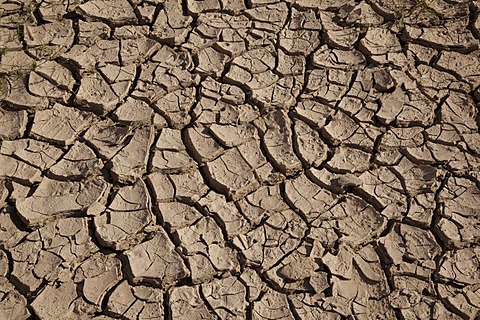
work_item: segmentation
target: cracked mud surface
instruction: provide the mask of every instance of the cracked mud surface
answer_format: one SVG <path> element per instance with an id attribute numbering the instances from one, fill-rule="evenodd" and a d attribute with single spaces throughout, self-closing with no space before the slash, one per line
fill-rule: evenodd
<path id="1" fill-rule="evenodd" d="M 480 1 L 457 0 L 402 1 L 398 0 L 27 0 L 0 0 L 0 319 L 257 319 L 479 319 L 480 315 Z"/>

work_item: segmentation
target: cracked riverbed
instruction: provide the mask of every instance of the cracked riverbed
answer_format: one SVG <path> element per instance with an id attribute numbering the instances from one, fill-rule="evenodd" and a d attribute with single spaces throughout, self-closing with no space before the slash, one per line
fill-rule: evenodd
<path id="1" fill-rule="evenodd" d="M 182 0 L 0 0 L 0 319 L 187 319 L 295 319 L 478 319 L 480 315 L 480 1 L 457 0 Z"/>

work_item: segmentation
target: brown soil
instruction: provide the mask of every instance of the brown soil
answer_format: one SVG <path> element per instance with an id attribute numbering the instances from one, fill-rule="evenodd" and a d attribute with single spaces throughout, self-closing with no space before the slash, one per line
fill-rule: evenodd
<path id="1" fill-rule="evenodd" d="M 480 319 L 480 2 L 463 0 L 23 0 L 0 0 L 0 320 L 99 319 L 250 319 L 254 320 L 285 319 Z"/>

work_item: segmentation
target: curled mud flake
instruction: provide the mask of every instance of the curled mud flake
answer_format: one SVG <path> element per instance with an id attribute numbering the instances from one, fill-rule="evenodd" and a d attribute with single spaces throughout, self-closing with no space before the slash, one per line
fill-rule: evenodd
<path id="1" fill-rule="evenodd" d="M 421 227 L 428 228 L 431 223 L 435 208 L 435 193 L 421 193 L 410 199 L 410 205 L 409 209 L 407 213 L 406 219 L 412 223 Z"/>
<path id="2" fill-rule="evenodd" d="M 138 180 L 131 186 L 124 187 L 118 190 L 105 212 L 94 218 L 95 229 L 95 233 L 100 244 L 104 246 L 119 250 L 131 247 L 141 240 L 144 236 L 143 234 L 144 228 L 152 222 L 153 218 L 150 208 L 150 198 L 145 184 L 142 180 Z"/>
<path id="3" fill-rule="evenodd" d="M 97 65 L 102 66 L 108 63 L 118 65 L 120 64 L 119 57 L 120 44 L 118 40 L 111 40 L 99 39 L 97 41 L 92 40 L 93 43 L 89 43 L 87 39 L 84 44 L 79 44 L 75 45 L 66 53 L 62 55 L 62 58 L 72 62 L 81 72 L 92 72 Z"/>
<path id="4" fill-rule="evenodd" d="M 66 179 L 77 180 L 86 178 L 93 175 L 98 175 L 103 165 L 102 161 L 98 159 L 92 149 L 83 143 L 76 142 L 60 161 L 50 168 L 49 172 L 53 177 L 61 180 Z"/>
<path id="5" fill-rule="evenodd" d="M 23 47 L 21 43 L 21 41 L 18 36 L 17 30 L 11 28 L 3 27 L 4 26 L 0 27 L 0 47 L 5 48 L 5 50 L 10 50 L 14 51 L 21 50 Z"/>
<path id="6" fill-rule="evenodd" d="M 441 248 L 437 243 L 432 233 L 429 231 L 403 224 L 395 224 L 392 230 L 385 236 L 379 239 L 380 251 L 380 258 L 390 264 L 390 272 L 400 278 L 407 275 L 423 281 L 428 281 L 434 272 L 436 267 L 434 259 L 437 259 L 441 252 Z"/>
<path id="7" fill-rule="evenodd" d="M 387 29 L 381 28 L 371 28 L 360 42 L 360 49 L 366 54 L 370 56 L 380 55 L 384 55 L 393 52 L 397 52 L 401 51 L 401 47 L 399 41 L 396 37 L 395 34 Z"/>
<path id="8" fill-rule="evenodd" d="M 88 304 L 92 304 L 96 310 L 101 311 L 102 307 L 102 303 L 108 291 L 122 279 L 122 268 L 120 260 L 116 258 L 113 254 L 107 255 L 97 252 L 84 261 L 75 271 L 73 278 L 73 281 L 79 285 L 81 289 L 81 296 Z"/>
<path id="9" fill-rule="evenodd" d="M 238 201 L 237 204 L 242 214 L 251 223 L 256 226 L 265 218 L 276 212 L 286 211 L 289 207 L 282 197 L 279 185 L 274 185 L 272 186 L 266 186 L 258 188 L 256 191 L 250 194 L 243 199 Z"/>
<path id="10" fill-rule="evenodd" d="M 133 283 L 138 284 L 142 283 L 151 285 L 155 287 L 166 288 L 174 285 L 179 281 L 189 276 L 190 272 L 185 265 L 179 254 L 175 251 L 175 247 L 164 231 L 160 230 L 154 234 L 152 238 L 126 251 L 124 254 L 126 258 L 128 267 L 127 276 Z"/>
<path id="11" fill-rule="evenodd" d="M 225 147 L 233 147 L 244 143 L 250 140 L 259 140 L 257 130 L 252 124 L 238 125 L 222 125 L 212 124 L 209 129 L 214 137 Z"/>
<path id="12" fill-rule="evenodd" d="M 80 111 L 72 107 L 68 107 L 60 104 L 55 104 L 51 109 L 40 111 L 35 114 L 33 125 L 31 129 L 31 135 L 48 141 L 54 143 L 62 145 L 71 145 L 80 133 L 96 122 L 96 117 L 90 113 L 84 111 Z"/>
<path id="13" fill-rule="evenodd" d="M 444 49 L 448 48 L 456 51 L 467 52 L 478 48 L 478 41 L 467 27 L 469 22 L 467 17 L 456 19 L 452 21 L 448 21 L 444 24 L 440 26 L 434 26 L 427 28 L 423 28 L 415 26 L 406 25 L 405 30 L 407 37 L 411 40 L 428 45 L 431 45 L 437 48 Z"/>
<path id="14" fill-rule="evenodd" d="M 447 281 L 452 281 L 455 283 L 462 285 L 472 285 L 480 283 L 480 278 L 478 274 L 480 251 L 476 248 L 466 248 L 464 249 L 458 250 L 448 254 L 447 256 L 443 257 L 438 274 L 443 279 Z"/>
<path id="15" fill-rule="evenodd" d="M 134 64 L 144 63 L 160 46 L 155 40 L 145 37 L 143 33 L 148 33 L 148 27 L 145 31 L 139 34 L 127 32 L 132 29 L 127 29 L 125 36 L 119 32 L 115 34 L 121 39 L 120 44 L 120 59 L 123 66 Z"/>
<path id="16" fill-rule="evenodd" d="M 23 296 L 15 289 L 14 285 L 10 283 L 6 277 L 0 276 L 0 292 L 1 296 L 0 301 L 0 318 L 7 320 L 26 320 L 31 316 L 30 312 L 27 307 L 27 299 Z"/>
<path id="17" fill-rule="evenodd" d="M 425 141 L 423 131 L 424 133 L 424 129 L 420 127 L 410 127 L 406 128 L 393 128 L 386 132 L 383 136 L 380 143 L 380 149 L 386 150 L 396 148 L 420 147 Z"/>
<path id="18" fill-rule="evenodd" d="M 274 72 L 276 61 L 274 49 L 271 45 L 264 48 L 260 48 L 246 52 L 232 61 L 232 65 L 226 76 L 228 80 L 238 85 L 243 85 L 252 91 L 252 97 L 256 104 L 260 105 L 264 110 L 279 109 L 286 109 L 294 105 L 303 85 L 304 80 L 301 72 L 297 72 L 293 75 L 289 75 L 281 77 Z"/>
<path id="19" fill-rule="evenodd" d="M 380 313 L 384 313 L 391 316 L 394 312 L 390 305 L 387 297 L 390 291 L 386 276 L 382 268 L 382 263 L 372 246 L 366 246 L 361 249 L 353 249 L 348 246 L 340 246 L 338 253 L 335 255 L 328 253 L 321 259 L 328 267 L 332 271 L 333 275 L 331 279 L 333 295 L 325 298 L 325 303 L 323 306 L 328 310 L 333 310 L 345 316 L 357 314 L 368 318 Z"/>
<path id="20" fill-rule="evenodd" d="M 169 179 L 168 175 L 163 174 L 159 172 L 155 172 L 147 176 L 147 181 L 149 186 L 153 189 L 154 196 L 156 201 L 160 203 L 173 201 L 175 198 L 175 187 L 171 180 Z"/>
<path id="21" fill-rule="evenodd" d="M 192 57 L 188 51 L 179 49 L 175 50 L 167 46 L 163 46 L 151 57 L 151 61 L 146 62 L 142 64 L 141 69 L 136 88 L 132 93 L 132 97 L 146 101 L 149 103 L 154 103 L 167 94 L 179 90 L 184 89 L 199 83 L 200 76 L 191 72 L 193 65 Z"/>
<path id="22" fill-rule="evenodd" d="M 96 246 L 92 241 L 88 233 L 87 218 L 67 218 L 59 221 L 50 223 L 39 229 L 30 233 L 23 242 L 14 247 L 10 252 L 12 257 L 13 267 L 11 276 L 18 288 L 27 292 L 32 292 L 38 289 L 44 281 L 53 282 L 58 279 L 70 278 L 69 269 L 98 250 Z"/>
<path id="23" fill-rule="evenodd" d="M 187 88 L 186 89 L 174 91 L 164 96 L 154 104 L 153 103 L 153 108 L 166 117 L 171 125 L 174 129 L 181 129 L 190 123 L 190 117 L 189 113 L 195 101 L 195 88 Z"/>
<path id="24" fill-rule="evenodd" d="M 252 169 L 247 161 L 242 156 L 240 152 L 236 147 L 227 151 L 220 157 L 210 162 L 206 165 L 207 173 L 207 178 L 213 187 L 219 191 L 224 193 L 233 200 L 237 200 L 258 188 L 260 185 Z"/>
<path id="25" fill-rule="evenodd" d="M 92 111 L 99 114 L 104 115 L 112 111 L 115 107 L 126 95 L 129 89 L 132 79 L 120 79 L 110 84 L 98 73 L 94 73 L 90 75 L 87 75 L 83 78 L 76 96 L 76 102 L 87 106 Z"/>
<path id="26" fill-rule="evenodd" d="M 212 135 L 206 127 L 202 126 L 187 128 L 186 133 L 186 146 L 196 161 L 201 163 L 210 162 L 216 158 L 224 152 L 224 148 L 214 139 Z"/>
<path id="27" fill-rule="evenodd" d="M 469 83 L 474 87 L 477 87 L 480 83 L 480 75 L 477 68 L 475 67 L 480 61 L 480 51 L 477 50 L 467 54 L 451 51 L 442 51 L 436 64 L 438 68 L 452 72 L 460 77 Z"/>
<path id="28" fill-rule="evenodd" d="M 137 19 L 133 9 L 130 4 L 128 0 L 124 0 L 116 1 L 114 5 L 108 1 L 99 0 L 95 0 L 80 5 L 76 7 L 76 12 L 90 21 L 103 21 L 113 26 L 119 26 L 129 24 L 133 24 L 137 22 Z"/>
<path id="29" fill-rule="evenodd" d="M 206 196 L 199 200 L 199 204 L 211 214 L 215 217 L 220 220 L 220 226 L 223 227 L 227 234 L 229 239 L 231 239 L 236 236 L 245 233 L 250 227 L 250 223 L 242 214 L 240 210 L 238 210 L 234 203 L 227 201 L 224 196 L 213 191 L 210 191 Z"/>
<path id="30" fill-rule="evenodd" d="M 325 33 L 326 41 L 328 45 L 336 49 L 342 49 L 347 50 L 353 48 L 359 37 L 360 33 L 356 28 L 337 28 L 327 29 L 327 26 L 325 26 Z M 323 14 L 322 16 L 322 21 L 324 21 Z M 324 24 L 325 25 L 325 21 Z"/>
<path id="31" fill-rule="evenodd" d="M 163 302 L 164 302 L 163 298 L 164 292 L 160 289 L 144 286 L 132 286 L 125 280 L 118 285 L 109 296 L 106 306 L 106 313 L 114 317 L 114 318 L 123 317 L 130 319 L 154 319 L 163 318 L 165 312 Z"/>
<path id="32" fill-rule="evenodd" d="M 401 216 L 407 209 L 407 198 L 403 191 L 403 187 L 401 182 L 394 173 L 385 167 L 381 167 L 381 168 L 365 172 L 358 177 L 362 181 L 362 185 L 358 187 L 359 194 L 369 201 L 378 209 L 383 209 L 382 214 L 388 218 Z"/>
<path id="33" fill-rule="evenodd" d="M 278 33 L 286 22 L 288 13 L 288 9 L 287 4 L 279 2 L 281 3 L 268 4 L 264 6 L 259 6 L 245 11 L 245 14 L 253 21 L 253 25 L 255 29 L 264 30 L 270 33 Z"/>
<path id="34" fill-rule="evenodd" d="M 328 148 L 321 138 L 320 134 L 304 122 L 300 120 L 294 120 L 294 126 L 293 145 L 296 153 L 302 162 L 304 166 L 311 166 L 316 167 L 320 166 L 323 161 L 326 160 Z"/>
<path id="35" fill-rule="evenodd" d="M 14 66 L 13 72 L 17 72 L 18 74 L 14 76 L 3 75 L 0 80 L 0 98 L 8 105 L 14 108 L 33 110 L 43 110 L 47 108 L 49 104 L 47 97 L 39 97 L 30 93 L 25 75 L 32 69 L 32 63 L 26 69 L 14 70 L 18 67 Z M 6 59 L 2 58 L 2 63 Z"/>
<path id="36" fill-rule="evenodd" d="M 369 3 L 362 1 L 355 6 L 351 5 L 346 5 L 341 8 L 338 15 L 342 22 L 348 25 L 363 26 L 377 26 L 381 25 L 384 21 L 384 17 L 383 17 L 375 11 Z"/>
<path id="37" fill-rule="evenodd" d="M 0 243 L 2 247 L 8 249 L 13 247 L 19 243 L 28 233 L 24 230 L 20 230 L 18 226 L 22 226 L 21 220 L 16 214 L 14 208 L 9 206 L 5 207 L 2 204 L 0 211 Z M 5 189 L 4 191 L 9 191 Z"/>
<path id="38" fill-rule="evenodd" d="M 350 188 L 359 187 L 363 182 L 354 174 L 347 173 L 345 174 L 333 173 L 326 169 L 319 169 L 311 168 L 306 171 L 307 176 L 314 182 L 320 186 L 329 190 L 337 194 L 347 192 Z"/>
<path id="39" fill-rule="evenodd" d="M 454 126 L 458 133 L 463 133 L 478 132 L 478 127 L 476 121 L 478 112 L 473 99 L 468 95 L 460 93 L 451 93 L 442 105 L 440 110 L 442 122 L 450 124 Z"/>
<path id="40" fill-rule="evenodd" d="M 219 13 L 210 12 L 201 14 L 197 20 L 197 26 L 193 29 L 188 38 L 185 47 L 190 48 L 194 51 L 198 51 L 207 47 L 212 46 L 219 52 L 226 54 L 232 57 L 236 57 L 246 51 L 247 46 L 246 39 L 252 26 L 252 22 L 244 15 L 238 15 L 234 16 L 228 15 L 223 15 Z M 235 6 L 243 6 L 244 3 L 228 0 L 229 3 Z"/>
<path id="41" fill-rule="evenodd" d="M 179 202 L 167 202 L 163 203 L 158 203 L 158 209 L 160 213 L 161 220 L 165 224 L 169 231 L 173 232 L 177 229 L 189 226 L 201 218 L 202 216 L 198 210 L 193 207 L 183 203 Z"/>
<path id="42" fill-rule="evenodd" d="M 86 22 L 82 20 L 78 20 L 78 25 L 79 30 L 78 37 L 79 39 L 78 44 L 81 45 L 90 46 L 99 40 L 105 40 L 109 38 L 110 30 L 109 26 L 107 24 L 100 22 Z"/>
<path id="43" fill-rule="evenodd" d="M 312 319 L 310 318 L 316 319 L 337 320 L 341 319 L 341 315 L 339 313 L 332 311 L 327 311 L 323 306 L 323 301 L 322 297 L 315 294 L 307 293 L 298 293 L 287 296 L 289 300 L 292 303 L 294 311 L 299 319 L 303 320 Z"/>
<path id="44" fill-rule="evenodd" d="M 23 76 L 30 71 L 31 71 L 36 64 L 36 60 L 31 57 L 23 51 L 13 51 L 5 50 L 5 52 L 2 52 L 2 58 L 0 66 L 0 72 L 5 73 L 13 73 L 18 72 L 20 76 L 24 77 Z M 4 90 L 6 88 L 1 88 Z"/>
<path id="45" fill-rule="evenodd" d="M 235 277 L 229 277 L 227 278 L 213 281 L 202 285 L 201 289 L 205 299 L 220 319 L 231 319 L 232 317 L 238 319 L 246 319 L 245 309 L 246 307 L 246 288 L 242 282 Z"/>
<path id="46" fill-rule="evenodd" d="M 256 320 L 265 319 L 286 319 L 291 320 L 295 319 L 292 313 L 291 313 L 286 295 L 273 290 L 269 289 L 262 297 L 259 301 L 255 301 L 253 306 L 252 315 L 252 319 Z"/>
<path id="47" fill-rule="evenodd" d="M 435 117 L 435 110 L 437 106 L 433 99 L 437 100 L 441 99 L 441 94 L 436 92 L 431 93 L 432 97 L 431 99 L 416 89 L 408 92 L 405 92 L 398 88 L 392 93 L 386 93 L 381 96 L 380 101 L 381 108 L 376 115 L 381 121 L 387 124 L 393 122 L 402 127 L 411 127 L 418 125 L 428 126 L 432 125 Z"/>
<path id="48" fill-rule="evenodd" d="M 26 111 L 11 111 L 0 108 L 0 137 L 3 139 L 13 139 L 18 138 L 22 136 L 26 128 L 27 122 L 27 115 Z"/>
<path id="49" fill-rule="evenodd" d="M 222 100 L 214 100 L 216 98 L 202 97 L 194 109 L 193 108 L 194 117 L 198 127 L 203 128 L 209 127 L 211 124 L 215 123 L 221 125 L 229 125 L 246 124 L 257 119 L 259 116 L 258 110 L 250 104 L 230 102 Z"/>
<path id="50" fill-rule="evenodd" d="M 361 52 L 355 49 L 350 51 L 334 49 L 330 49 L 328 45 L 324 45 L 314 52 L 312 61 L 315 67 L 320 67 L 331 68 L 347 70 L 353 70 L 360 69 L 364 68 L 366 63 L 365 58 Z"/>
<path id="51" fill-rule="evenodd" d="M 167 202 L 175 200 L 191 204 L 196 203 L 203 195 L 207 193 L 209 189 L 206 185 L 199 171 L 194 169 L 193 171 L 186 173 L 166 175 L 159 172 L 154 172 L 148 176 L 147 180 L 154 192 L 157 202 Z"/>
<path id="52" fill-rule="evenodd" d="M 190 24 L 193 20 L 191 16 L 185 16 L 183 13 L 182 5 L 181 1 L 173 0 L 164 3 L 164 7 L 159 13 L 153 25 L 153 29 L 152 36 L 171 45 L 178 45 L 184 42 L 190 29 Z"/>
<path id="53" fill-rule="evenodd" d="M 114 112 L 112 115 L 113 120 L 117 121 L 121 123 L 129 124 L 133 125 L 137 124 L 144 124 L 146 125 L 151 124 L 154 113 L 153 109 L 149 107 L 147 103 L 143 101 L 130 98 L 127 98 L 125 102 L 120 105 Z"/>
<path id="54" fill-rule="evenodd" d="M 51 22 L 61 20 L 63 15 L 68 11 L 67 8 L 71 10 L 74 5 L 69 6 L 68 0 L 62 0 L 50 3 L 45 2 L 39 4 L 38 11 L 41 18 L 46 21 Z"/>
<path id="55" fill-rule="evenodd" d="M 421 62 L 428 64 L 432 61 L 432 60 L 439 52 L 435 49 L 427 46 L 423 46 L 419 44 L 411 43 L 410 42 L 407 46 L 409 55 L 412 55 L 415 60 Z"/>
<path id="56" fill-rule="evenodd" d="M 29 80 L 28 87 L 29 91 L 33 94 L 37 96 L 41 96 L 49 98 L 60 101 L 66 103 L 70 97 L 69 93 L 59 88 L 35 72 L 31 72 L 29 76 Z"/>
<path id="57" fill-rule="evenodd" d="M 300 74 L 295 76 L 287 76 L 278 80 L 276 83 L 273 83 L 263 88 L 253 90 L 252 97 L 255 104 L 257 104 L 266 110 L 277 109 L 282 109 L 286 110 L 294 106 L 298 97 L 302 90 L 304 83 L 304 77 Z"/>
<path id="58" fill-rule="evenodd" d="M 158 170 L 164 173 L 182 173 L 191 171 L 196 168 L 196 162 L 190 157 L 182 140 L 181 131 L 166 128 L 161 130 L 161 132 L 156 144 L 152 161 L 153 170 Z"/>
<path id="59" fill-rule="evenodd" d="M 291 120 L 285 112 L 277 111 L 267 114 L 265 122 L 265 130 L 263 130 L 262 135 L 263 144 L 267 152 L 269 160 L 277 170 L 287 176 L 295 175 L 302 167 L 302 163 L 297 157 L 293 149 L 293 136 L 291 126 Z"/>
<path id="60" fill-rule="evenodd" d="M 338 201 L 338 197 L 333 193 L 320 187 L 308 179 L 305 175 L 301 175 L 301 176 L 291 180 L 288 180 L 285 184 L 285 195 L 287 203 L 296 208 L 310 223 L 325 214 L 331 206 L 332 207 Z"/>
<path id="61" fill-rule="evenodd" d="M 387 226 L 387 218 L 372 207 L 372 206 L 366 203 L 363 199 L 351 196 L 348 196 L 341 202 L 336 205 L 323 215 L 322 218 L 336 220 L 337 230 L 339 237 L 338 242 L 350 244 L 353 246 L 358 246 L 370 242 L 381 234 Z M 316 221 L 313 225 L 316 225 L 320 222 Z"/>
<path id="62" fill-rule="evenodd" d="M 83 136 L 88 143 L 99 155 L 103 160 L 109 160 L 117 154 L 125 145 L 129 143 L 134 131 L 132 127 L 128 126 L 117 126 L 112 120 L 108 119 L 90 126 Z"/>
<path id="63" fill-rule="evenodd" d="M 74 41 L 74 30 L 71 20 L 64 20 L 62 21 L 48 23 L 38 26 L 26 25 L 24 30 L 26 43 L 29 47 L 46 46 L 52 46 L 55 51 L 65 51 L 70 48 Z"/>
<path id="64" fill-rule="evenodd" d="M 390 296 L 390 300 L 393 307 L 398 310 L 403 317 L 411 317 L 415 319 L 429 318 L 434 319 L 440 319 L 444 316 L 452 317 L 452 319 L 462 319 L 460 316 L 446 309 L 444 302 L 430 294 L 434 292 L 433 285 L 429 282 L 408 274 L 400 274 L 402 275 L 393 277 L 393 284 L 394 290 Z"/>
<path id="65" fill-rule="evenodd" d="M 442 218 L 435 224 L 435 230 L 448 247 L 455 248 L 461 248 L 466 247 L 470 244 L 478 241 L 478 224 L 479 222 L 478 213 L 480 209 L 477 199 L 479 195 L 479 190 L 477 185 L 469 180 L 458 178 L 449 178 L 445 188 L 440 192 L 439 201 L 442 208 Z"/>
<path id="66" fill-rule="evenodd" d="M 36 315 L 41 319 L 48 319 L 66 317 L 74 317 L 79 316 L 78 312 L 75 308 L 78 297 L 75 284 L 69 281 L 60 285 L 58 288 L 50 285 L 45 288 L 34 300 L 31 305 Z"/>
<path id="67" fill-rule="evenodd" d="M 212 218 L 206 216 L 191 226 L 176 230 L 174 234 L 175 239 L 181 243 L 180 247 L 183 254 L 187 258 L 191 272 L 191 278 L 194 283 L 203 283 L 211 280 L 217 276 L 238 270 L 238 262 L 235 256 L 235 252 L 226 245 L 223 239 L 222 231 Z"/>
<path id="68" fill-rule="evenodd" d="M 85 182 L 75 181 L 61 181 L 48 178 L 44 178 L 38 186 L 33 194 L 16 200 L 16 208 L 21 218 L 27 225 L 32 226 L 42 225 L 46 222 L 70 215 L 76 212 L 87 212 L 97 207 L 105 204 L 110 186 L 102 177 L 95 176 Z"/>
<path id="69" fill-rule="evenodd" d="M 188 173 L 170 175 L 169 178 L 174 186 L 176 191 L 175 196 L 177 200 L 192 204 L 198 201 L 202 196 L 208 192 L 209 188 L 206 184 L 202 176 L 198 170 L 194 170 Z"/>
<path id="70" fill-rule="evenodd" d="M 454 75 L 445 71 L 421 64 L 416 69 L 411 72 L 418 80 L 419 88 L 426 97 L 437 102 L 437 103 L 450 94 L 453 94 L 452 90 L 457 90 L 460 92 L 469 93 L 472 89 L 472 85 L 466 81 L 457 79 Z"/>
<path id="71" fill-rule="evenodd" d="M 49 168 L 56 163 L 58 159 L 62 156 L 62 150 L 48 143 L 32 139 L 16 139 L 18 140 L 7 141 L 3 141 L 0 151 L 1 154 L 10 156 L 27 163 L 34 167 L 38 168 L 42 171 Z"/>
<path id="72" fill-rule="evenodd" d="M 276 71 L 280 73 L 283 77 L 292 76 L 298 76 L 304 74 L 306 65 L 306 61 L 305 57 L 297 55 L 290 55 L 286 53 L 282 50 L 278 50 L 277 54 L 278 64 Z"/>
<path id="73" fill-rule="evenodd" d="M 479 316 L 480 310 L 478 303 L 479 299 L 479 293 L 478 288 L 472 287 L 461 288 L 457 288 L 454 286 L 450 286 L 440 283 L 438 286 L 438 291 L 440 296 L 444 302 L 448 307 L 462 318 L 474 318 Z"/>
<path id="74" fill-rule="evenodd" d="M 339 277 L 346 279 L 352 279 L 353 275 L 353 253 L 351 248 L 347 246 L 342 246 L 337 255 L 335 255 L 328 253 L 322 258 L 322 262 L 327 266 L 332 274 Z"/>
<path id="75" fill-rule="evenodd" d="M 320 43 L 320 32 L 322 28 L 320 20 L 316 18 L 314 10 L 300 11 L 293 8 L 292 11 L 292 16 L 289 23 L 287 25 L 280 33 L 280 46 L 286 51 L 292 54 L 310 54 Z"/>
<path id="76" fill-rule="evenodd" d="M 233 244 L 241 251 L 247 262 L 248 266 L 259 268 L 262 270 L 268 270 L 280 260 L 286 256 L 299 245 L 306 229 L 306 226 L 302 219 L 291 210 L 286 210 L 271 215 L 264 224 L 243 235 L 238 236 L 233 240 Z"/>
<path id="77" fill-rule="evenodd" d="M 223 101 L 230 104 L 234 104 L 239 105 L 245 103 L 246 96 L 244 91 L 243 91 L 237 86 L 220 82 L 208 76 L 201 84 L 201 96 L 206 97 L 212 99 L 216 101 Z"/>
<path id="78" fill-rule="evenodd" d="M 133 134 L 129 143 L 122 148 L 111 160 L 111 173 L 115 180 L 119 182 L 132 182 L 139 178 L 141 178 L 147 169 L 147 165 L 149 150 L 153 140 L 153 128 L 145 126 L 136 129 Z"/>
<path id="79" fill-rule="evenodd" d="M 334 155 L 326 164 L 327 168 L 334 172 L 345 173 L 354 173 L 367 171 L 370 167 L 370 154 L 364 151 L 355 148 L 345 147 L 340 147 L 336 148 Z"/>
<path id="80" fill-rule="evenodd" d="M 202 298 L 200 290 L 200 286 L 181 286 L 173 288 L 170 292 L 169 307 L 172 318 L 179 319 L 211 320 L 218 319 L 218 316 L 208 309 L 206 304 Z"/>
<path id="81" fill-rule="evenodd" d="M 324 104 L 312 99 L 313 100 L 307 99 L 309 100 L 301 100 L 295 107 L 295 116 L 315 128 L 322 128 L 325 124 L 328 117 L 334 113 L 334 109 Z"/>
<path id="82" fill-rule="evenodd" d="M 405 156 L 394 168 L 393 166 L 393 171 L 398 174 L 401 180 L 404 184 L 406 188 L 406 192 L 411 196 L 427 192 L 434 192 L 439 186 L 437 179 L 437 171 L 434 167 L 426 165 L 417 164 L 409 160 Z"/>
<path id="83" fill-rule="evenodd" d="M 18 160 L 10 156 L 0 155 L 0 162 L 2 165 L 0 168 L 0 178 L 9 178 L 25 184 L 30 184 L 41 181 L 41 172 L 39 169 L 32 166 L 27 163 Z"/>
<path id="84" fill-rule="evenodd" d="M 328 288 L 327 272 L 316 271 L 319 267 L 313 256 L 308 256 L 308 252 L 310 249 L 310 245 L 303 245 L 295 250 L 278 264 L 266 272 L 266 277 L 283 291 L 294 292 L 315 292 L 319 293 Z"/>
<path id="85" fill-rule="evenodd" d="M 200 0 L 188 0 L 187 3 L 187 7 L 190 14 L 196 14 L 204 12 L 219 10 L 221 9 L 221 7 L 222 1 L 216 0 L 206 0 L 208 1 Z"/>
<path id="86" fill-rule="evenodd" d="M 232 66 L 226 76 L 230 80 L 241 85 L 243 83 L 251 89 L 258 89 L 263 88 L 273 83 L 279 79 L 272 71 L 275 66 L 275 60 L 274 49 L 271 47 L 261 48 L 246 52 L 232 61 Z"/>
<path id="87" fill-rule="evenodd" d="M 199 52 L 197 56 L 199 63 L 195 70 L 201 74 L 209 75 L 215 77 L 220 77 L 224 69 L 225 64 L 228 62 L 229 58 L 226 54 L 219 52 L 211 47 L 209 47 Z"/>
<path id="88" fill-rule="evenodd" d="M 353 74 L 352 72 L 339 69 L 321 68 L 323 69 L 314 69 L 308 72 L 307 75 L 306 92 L 309 94 L 306 96 L 314 98 L 327 105 L 333 107 L 346 94 L 349 89 L 347 85 L 351 81 Z"/>
<path id="89" fill-rule="evenodd" d="M 247 268 L 242 273 L 240 276 L 240 279 L 247 289 L 246 301 L 251 302 L 257 300 L 262 293 L 266 288 L 266 284 L 262 280 L 258 274 L 253 269 Z"/>

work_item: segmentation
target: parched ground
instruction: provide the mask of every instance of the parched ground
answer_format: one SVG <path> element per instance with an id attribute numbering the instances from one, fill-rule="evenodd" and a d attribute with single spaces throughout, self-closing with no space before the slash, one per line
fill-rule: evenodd
<path id="1" fill-rule="evenodd" d="M 480 319 L 480 31 L 480 1 L 450 0 L 79 0 L 0 0 L 0 319 L 115 319 L 296 319 Z"/>

